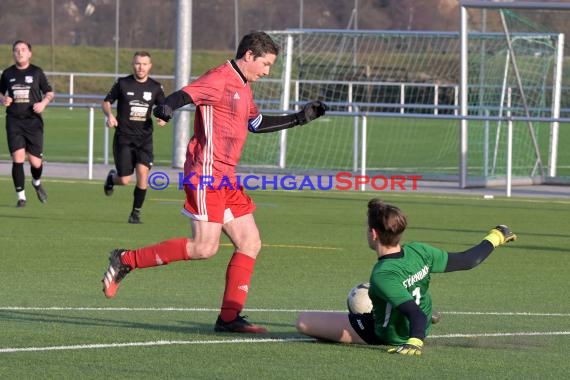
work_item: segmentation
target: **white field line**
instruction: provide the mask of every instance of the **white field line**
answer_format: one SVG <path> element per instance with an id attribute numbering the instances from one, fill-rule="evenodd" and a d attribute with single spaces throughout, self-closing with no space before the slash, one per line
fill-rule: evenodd
<path id="1" fill-rule="evenodd" d="M 255 338 L 212 340 L 178 341 L 163 340 L 140 342 L 85 344 L 61 346 L 25 347 L 12 347 L 0 348 L 0 353 L 35 352 L 50 351 L 73 350 L 98 349 L 129 347 L 139 347 L 179 345 L 232 344 L 255 343 L 282 343 L 316 341 L 312 338 L 294 337 L 286 338 Z M 115 311 L 158 311 L 163 312 L 167 311 L 178 312 L 218 312 L 219 308 L 177 308 L 173 307 L 159 308 L 140 308 L 118 307 L 105 308 L 97 307 L 31 307 L 9 306 L 0 306 L 0 311 L 98 311 L 102 312 Z M 440 335 L 430 335 L 428 339 L 465 338 L 502 337 L 539 336 L 570 336 L 570 331 L 547 331 L 543 332 L 479 333 L 464 334 L 459 333 Z M 547 317 L 570 317 L 569 313 L 541 313 L 519 312 L 481 312 L 443 311 L 442 314 L 468 315 L 534 316 Z M 335 311 L 333 310 L 311 310 L 289 309 L 246 309 L 250 312 L 286 312 L 319 311 Z M 335 310 L 339 312 L 344 312 L 344 310 Z"/>
<path id="2" fill-rule="evenodd" d="M 290 337 L 292 338 L 267 338 L 255 339 L 251 338 L 239 339 L 215 340 L 180 341 L 171 341 L 165 340 L 141 342 L 136 342 L 92 344 L 86 344 L 63 346 L 28 347 L 12 348 L 0 348 L 0 353 L 30 352 L 45 351 L 77 350 L 88 349 L 116 348 L 125 347 L 155 346 L 178 345 L 211 344 L 224 344 L 247 343 L 264 343 L 287 342 L 310 341 L 316 340 L 312 338 Z"/>
<path id="3" fill-rule="evenodd" d="M 463 334 L 459 333 L 440 335 L 429 335 L 427 339 L 461 338 L 491 337 L 508 337 L 531 336 L 561 336 L 570 335 L 570 331 L 546 331 L 542 332 L 524 332 L 502 333 L 479 333 Z"/>
<path id="4" fill-rule="evenodd" d="M 110 311 L 134 311 L 179 312 L 217 312 L 220 308 L 198 308 L 162 307 L 62 307 L 58 306 L 42 307 L 1 306 L 0 311 L 99 311 L 103 312 Z M 478 315 L 501 316 L 528 316 L 551 317 L 570 317 L 570 313 L 548 313 L 526 312 L 489 312 L 467 311 L 438 311 L 442 314 L 449 315 Z M 261 308 L 247 308 L 243 312 L 281 312 L 288 313 L 311 312 L 344 312 L 347 310 L 331 310 L 317 309 L 313 310 L 305 309 L 283 309 Z"/>
<path id="5" fill-rule="evenodd" d="M 108 343 L 98 344 L 83 344 L 77 345 L 59 346 L 0 348 L 0 354 L 7 353 L 30 352 L 73 350 L 98 349 L 129 347 L 140 347 L 178 345 L 234 344 L 253 343 L 279 343 L 302 342 L 308 342 L 317 341 L 316 339 L 299 337 L 291 337 L 287 338 L 261 338 L 255 339 L 251 338 L 224 340 L 208 340 L 186 341 L 171 341 L 165 340 L 141 342 Z M 502 333 L 457 334 L 433 335 L 428 339 L 461 338 L 501 337 L 540 336 L 559 336 L 570 335 L 570 331 L 561 331 L 557 332 L 551 331 L 545 332 L 524 332 Z"/>

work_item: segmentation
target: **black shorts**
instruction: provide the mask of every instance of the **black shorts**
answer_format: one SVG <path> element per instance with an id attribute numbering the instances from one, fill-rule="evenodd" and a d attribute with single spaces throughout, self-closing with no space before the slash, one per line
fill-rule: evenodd
<path id="1" fill-rule="evenodd" d="M 6 126 L 8 147 L 11 154 L 17 150 L 21 149 L 25 149 L 27 153 L 40 158 L 43 156 L 43 142 L 44 138 L 43 127 L 43 120 L 37 117 L 25 118 L 19 118 L 8 116 L 6 118 Z"/>
<path id="2" fill-rule="evenodd" d="M 123 135 L 115 133 L 113 143 L 113 151 L 115 164 L 118 175 L 122 177 L 132 175 L 137 164 L 141 164 L 146 166 L 150 169 L 153 164 L 153 142 L 152 135 L 144 136 L 139 136 Z"/>
<path id="3" fill-rule="evenodd" d="M 348 317 L 351 325 L 357 333 L 367 344 L 374 345 L 380 345 L 385 344 L 378 338 L 375 333 L 375 322 L 372 313 L 358 314 L 349 313 Z"/>

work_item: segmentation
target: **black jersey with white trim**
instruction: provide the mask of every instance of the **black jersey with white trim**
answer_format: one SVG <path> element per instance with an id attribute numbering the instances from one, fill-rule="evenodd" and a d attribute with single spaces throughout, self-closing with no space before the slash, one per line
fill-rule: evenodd
<path id="1" fill-rule="evenodd" d="M 118 79 L 106 96 L 104 100 L 112 104 L 117 100 L 117 120 L 118 122 L 117 133 L 125 135 L 145 135 L 152 134 L 153 128 L 152 117 L 152 110 L 153 106 L 164 103 L 165 97 L 163 89 L 161 84 L 150 77 L 144 82 L 138 82 L 132 74 Z"/>
<path id="2" fill-rule="evenodd" d="M 42 101 L 45 94 L 53 91 L 51 86 L 43 70 L 39 67 L 30 63 L 26 69 L 20 69 L 13 65 L 3 71 L 0 80 L 0 93 L 5 94 L 13 99 L 12 104 L 6 108 L 6 114 L 13 117 L 22 118 L 31 118 L 36 117 L 41 118 L 41 115 L 34 112 L 33 107 L 34 104 Z"/>

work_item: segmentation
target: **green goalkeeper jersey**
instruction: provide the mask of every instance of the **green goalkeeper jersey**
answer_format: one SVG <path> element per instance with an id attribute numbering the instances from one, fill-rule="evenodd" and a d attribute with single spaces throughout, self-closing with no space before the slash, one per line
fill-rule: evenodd
<path id="1" fill-rule="evenodd" d="M 375 322 L 375 333 L 385 344 L 403 344 L 409 339 L 409 320 L 396 308 L 401 304 L 412 299 L 420 307 L 427 317 L 426 337 L 431 329 L 431 323 L 432 303 L 429 288 L 431 273 L 444 272 L 448 262 L 448 252 L 426 244 L 414 242 L 402 246 L 401 253 L 381 257 L 375 265 L 371 273 L 369 295 L 373 304 L 373 311 Z"/>

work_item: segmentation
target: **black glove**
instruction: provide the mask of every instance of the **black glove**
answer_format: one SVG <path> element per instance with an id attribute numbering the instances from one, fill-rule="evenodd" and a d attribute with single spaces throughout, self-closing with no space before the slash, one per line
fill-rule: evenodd
<path id="1" fill-rule="evenodd" d="M 328 110 L 326 104 L 320 101 L 312 101 L 304 105 L 303 110 L 302 110 L 296 114 L 297 120 L 299 125 L 303 125 L 319 117 L 324 115 L 326 110 Z"/>
<path id="2" fill-rule="evenodd" d="M 172 119 L 173 115 L 173 111 L 171 107 L 166 104 L 162 104 L 155 107 L 153 111 L 153 115 L 157 118 L 167 122 Z"/>

